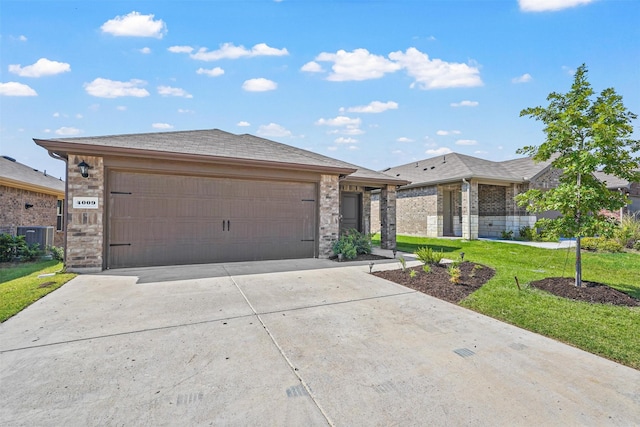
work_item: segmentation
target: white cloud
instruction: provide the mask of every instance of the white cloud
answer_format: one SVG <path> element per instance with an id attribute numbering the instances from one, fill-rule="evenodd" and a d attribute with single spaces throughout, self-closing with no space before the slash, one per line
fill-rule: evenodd
<path id="1" fill-rule="evenodd" d="M 512 83 L 525 83 L 529 82 L 533 79 L 531 75 L 528 73 L 526 73 L 518 77 L 511 79 Z"/>
<path id="2" fill-rule="evenodd" d="M 167 123 L 153 123 L 152 126 L 153 128 L 158 129 L 173 129 L 174 127 L 174 126 Z"/>
<path id="3" fill-rule="evenodd" d="M 340 137 L 334 140 L 334 142 L 338 144 L 353 144 L 358 142 L 358 140 L 354 138 L 348 137 Z"/>
<path id="4" fill-rule="evenodd" d="M 116 110 L 121 111 L 126 111 L 127 109 L 127 107 L 125 106 L 118 106 L 117 105 Z"/>
<path id="5" fill-rule="evenodd" d="M 246 127 L 250 126 L 250 123 L 246 121 L 241 121 L 237 123 L 236 126 L 242 127 Z"/>
<path id="6" fill-rule="evenodd" d="M 275 123 L 271 123 L 267 125 L 262 125 L 257 129 L 257 134 L 261 136 L 276 137 L 288 137 L 293 136 L 291 132 L 282 126 Z"/>
<path id="7" fill-rule="evenodd" d="M 480 150 L 476 150 L 475 152 L 474 150 L 474 154 L 490 154 L 486 151 Z"/>
<path id="8" fill-rule="evenodd" d="M 414 142 L 414 140 L 406 137 L 400 137 L 396 139 L 396 142 L 404 143 L 409 142 Z"/>
<path id="9" fill-rule="evenodd" d="M 15 82 L 9 82 L 5 83 L 0 83 L 0 96 L 37 96 L 37 92 L 29 86 L 21 83 Z"/>
<path id="10" fill-rule="evenodd" d="M 479 105 L 479 102 L 475 101 L 465 100 L 462 101 L 457 103 L 451 103 L 450 106 L 453 107 L 475 107 Z"/>
<path id="11" fill-rule="evenodd" d="M 139 52 L 143 54 L 149 54 L 151 53 L 151 49 L 149 47 L 146 47 L 139 49 Z"/>
<path id="12" fill-rule="evenodd" d="M 518 0 L 520 9 L 525 12 L 532 12 L 555 11 L 587 4 L 591 3 L 594 0 Z"/>
<path id="13" fill-rule="evenodd" d="M 87 93 L 95 97 L 108 98 L 114 98 L 127 96 L 138 97 L 146 97 L 150 95 L 148 91 L 140 86 L 146 85 L 146 81 L 136 79 L 132 79 L 127 82 L 117 81 L 101 78 L 97 78 L 90 83 L 85 83 L 84 86 Z"/>
<path id="14" fill-rule="evenodd" d="M 576 71 L 574 68 L 566 66 L 562 66 L 561 69 L 566 73 L 571 76 L 574 76 Z"/>
<path id="15" fill-rule="evenodd" d="M 425 151 L 425 154 L 433 156 L 445 155 L 446 154 L 452 153 L 452 150 L 446 147 L 439 147 L 441 148 L 433 149 L 429 149 Z"/>
<path id="16" fill-rule="evenodd" d="M 398 103 L 392 101 L 384 102 L 377 101 L 373 101 L 367 105 L 361 106 L 350 107 L 346 109 L 347 112 L 364 113 L 380 113 L 389 110 L 394 109 L 398 109 Z"/>
<path id="17" fill-rule="evenodd" d="M 330 146 L 326 148 L 328 149 L 326 150 L 331 151 L 337 151 L 338 148 L 335 146 Z"/>
<path id="18" fill-rule="evenodd" d="M 469 139 L 460 139 L 455 142 L 456 145 L 460 145 L 467 146 L 476 145 L 479 143 L 475 140 Z"/>
<path id="19" fill-rule="evenodd" d="M 169 96 L 189 98 L 193 98 L 193 96 L 181 88 L 176 88 L 169 86 L 158 86 L 157 88 L 158 94 L 165 97 Z"/>
<path id="20" fill-rule="evenodd" d="M 79 113 L 74 116 L 78 119 L 82 119 L 83 117 L 83 115 Z"/>
<path id="21" fill-rule="evenodd" d="M 71 71 L 70 64 L 51 60 L 44 58 L 40 58 L 36 63 L 23 67 L 19 64 L 9 65 L 8 70 L 12 73 L 16 74 L 22 77 L 39 77 L 58 74 Z"/>
<path id="22" fill-rule="evenodd" d="M 310 61 L 301 67 L 301 71 L 310 72 L 315 73 L 324 72 L 324 70 L 321 65 L 314 61 Z"/>
<path id="23" fill-rule="evenodd" d="M 194 50 L 193 47 L 187 46 L 172 46 L 168 48 L 168 51 L 174 53 L 190 53 Z"/>
<path id="24" fill-rule="evenodd" d="M 245 81 L 242 86 L 243 90 L 251 92 L 261 92 L 275 90 L 277 87 L 277 83 L 273 81 L 263 78 L 258 78 L 254 79 L 250 79 Z"/>
<path id="25" fill-rule="evenodd" d="M 458 63 L 446 62 L 439 59 L 429 59 L 428 55 L 413 47 L 406 50 L 406 52 L 399 51 L 390 53 L 389 58 L 395 61 L 406 70 L 411 77 L 415 78 L 415 82 L 410 86 L 426 90 L 431 89 L 437 89 L 457 87 L 471 87 L 484 85 L 479 75 L 480 72 L 478 68 L 462 63 Z"/>
<path id="26" fill-rule="evenodd" d="M 101 30 L 105 33 L 111 34 L 115 36 L 148 37 L 152 37 L 160 39 L 167 33 L 166 24 L 161 20 L 154 20 L 154 14 L 142 15 L 138 12 L 134 11 L 124 16 L 117 16 L 113 19 L 107 21 L 101 26 Z"/>
<path id="27" fill-rule="evenodd" d="M 181 108 L 177 110 L 178 113 L 183 114 L 192 114 L 196 112 L 194 110 L 186 109 L 181 109 Z"/>
<path id="28" fill-rule="evenodd" d="M 211 77 L 215 77 L 223 75 L 225 73 L 223 69 L 219 67 L 217 67 L 210 69 L 200 68 L 195 72 L 198 74 L 203 74 Z"/>
<path id="29" fill-rule="evenodd" d="M 445 136 L 453 134 L 457 135 L 462 133 L 458 130 L 453 130 L 449 131 L 445 130 L 439 130 L 435 133 L 440 136 Z"/>
<path id="30" fill-rule="evenodd" d="M 58 112 L 54 112 L 52 116 L 56 118 L 60 117 L 60 113 Z"/>
<path id="31" fill-rule="evenodd" d="M 269 56 L 285 56 L 290 54 L 286 48 L 281 49 L 273 48 L 264 43 L 254 45 L 250 50 L 241 45 L 236 47 L 233 43 L 224 43 L 216 51 L 210 51 L 206 48 L 200 48 L 196 53 L 190 53 L 190 57 L 193 59 L 205 61 L 214 61 L 222 59 L 236 59 L 246 57 Z"/>
<path id="32" fill-rule="evenodd" d="M 72 127 L 61 127 L 55 131 L 55 134 L 63 136 L 68 136 L 81 134 L 79 133 L 83 132 L 79 129 Z"/>
<path id="33" fill-rule="evenodd" d="M 359 147 L 357 146 L 353 146 L 353 145 L 346 148 L 351 151 L 359 150 Z"/>
<path id="34" fill-rule="evenodd" d="M 334 62 L 331 67 L 332 71 L 326 79 L 330 81 L 358 81 L 381 78 L 387 73 L 393 73 L 402 67 L 398 64 L 393 62 L 382 56 L 371 54 L 368 50 L 360 48 L 350 52 L 340 50 L 335 53 L 322 52 L 314 60 L 321 62 Z"/>
<path id="35" fill-rule="evenodd" d="M 28 40 L 26 36 L 22 35 L 21 35 L 17 37 L 17 40 L 24 42 L 26 42 Z"/>
<path id="36" fill-rule="evenodd" d="M 315 125 L 324 125 L 337 127 L 348 126 L 360 126 L 361 122 L 361 118 L 350 118 L 346 116 L 338 116 L 334 118 L 328 119 L 322 118 L 316 121 Z"/>

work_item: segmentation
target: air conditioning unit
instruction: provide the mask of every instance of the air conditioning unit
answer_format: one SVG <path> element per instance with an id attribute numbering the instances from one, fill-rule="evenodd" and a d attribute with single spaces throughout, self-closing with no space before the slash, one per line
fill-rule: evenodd
<path id="1" fill-rule="evenodd" d="M 39 249 L 43 250 L 50 246 L 52 246 L 54 241 L 54 227 L 50 226 L 34 226 L 30 227 L 17 227 L 17 235 L 21 236 L 25 236 L 25 240 L 27 244 L 39 243 Z"/>

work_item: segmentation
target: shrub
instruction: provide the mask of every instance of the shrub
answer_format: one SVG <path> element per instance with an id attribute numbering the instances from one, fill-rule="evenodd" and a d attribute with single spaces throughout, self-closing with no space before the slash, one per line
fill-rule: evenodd
<path id="1" fill-rule="evenodd" d="M 398 259 L 399 262 L 401 266 L 402 271 L 405 272 L 406 270 L 406 261 L 404 257 L 402 256 L 401 255 Z"/>
<path id="2" fill-rule="evenodd" d="M 416 274 L 417 276 L 417 271 L 415 270 L 410 270 L 409 274 L 410 278 L 415 278 Z"/>
<path id="3" fill-rule="evenodd" d="M 614 232 L 614 237 L 624 248 L 633 248 L 640 239 L 640 214 L 636 213 L 631 215 L 624 215 Z"/>
<path id="4" fill-rule="evenodd" d="M 584 237 L 582 238 L 581 239 L 581 248 L 585 250 L 589 250 L 596 251 L 598 248 L 599 238 L 597 237 Z"/>
<path id="5" fill-rule="evenodd" d="M 501 232 L 501 238 L 504 240 L 512 240 L 513 238 L 513 230 L 508 230 L 510 231 L 505 230 Z"/>
<path id="6" fill-rule="evenodd" d="M 358 254 L 370 254 L 372 250 L 371 241 L 371 236 L 363 233 L 361 233 L 354 229 L 351 229 L 341 235 L 339 239 L 333 244 L 333 253 L 336 255 L 342 253 L 345 258 L 350 259 L 356 258 Z"/>
<path id="7" fill-rule="evenodd" d="M 461 271 L 457 263 L 453 262 L 455 263 L 450 264 L 447 270 L 450 277 L 450 282 L 454 284 L 459 284 L 461 279 Z"/>
<path id="8" fill-rule="evenodd" d="M 424 264 L 423 267 L 423 271 L 426 273 L 430 273 L 431 271 L 431 266 L 428 264 Z"/>
<path id="9" fill-rule="evenodd" d="M 541 240 L 541 236 L 538 233 L 536 229 L 529 226 L 524 226 L 519 229 L 519 236 L 521 240 L 528 241 L 537 241 Z"/>
<path id="10" fill-rule="evenodd" d="M 624 248 L 618 241 L 601 236 L 599 237 L 587 237 L 581 238 L 581 248 L 587 250 L 597 251 L 612 252 L 621 252 Z"/>
<path id="11" fill-rule="evenodd" d="M 424 264 L 439 264 L 444 256 L 444 253 L 441 251 L 435 251 L 428 247 L 420 247 L 414 252 L 417 258 Z"/>
<path id="12" fill-rule="evenodd" d="M 51 254 L 53 259 L 55 260 L 62 261 L 64 260 L 64 249 L 59 247 L 53 246 L 49 246 L 48 250 Z"/>
<path id="13" fill-rule="evenodd" d="M 14 236 L 7 234 L 2 234 L 0 237 L 0 262 L 5 262 L 17 260 L 22 261 L 31 261 L 37 258 L 42 252 L 39 248 L 39 244 L 36 243 L 32 244 L 27 244 L 24 236 Z"/>

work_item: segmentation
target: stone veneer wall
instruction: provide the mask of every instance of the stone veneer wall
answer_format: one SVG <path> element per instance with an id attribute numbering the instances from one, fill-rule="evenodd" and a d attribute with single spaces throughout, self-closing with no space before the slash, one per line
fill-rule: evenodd
<path id="1" fill-rule="evenodd" d="M 68 271 L 77 272 L 99 272 L 103 269 L 104 231 L 103 221 L 106 201 L 104 197 L 104 169 L 102 157 L 83 156 L 69 155 L 67 166 L 68 170 L 67 231 L 67 238 L 65 264 Z M 98 197 L 98 209 L 73 209 L 73 197 Z M 77 165 L 83 160 L 91 166 L 88 178 L 83 178 L 80 174 Z"/>
<path id="2" fill-rule="evenodd" d="M 0 234 L 9 234 L 15 236 L 17 233 L 17 227 L 50 226 L 54 228 L 54 240 L 52 244 L 59 247 L 63 246 L 63 231 L 56 231 L 57 221 L 57 196 L 53 195 L 30 191 L 22 189 L 0 185 L 0 230 Z M 25 209 L 25 203 L 33 205 L 30 209 Z"/>
<path id="3" fill-rule="evenodd" d="M 381 249 L 395 249 L 396 245 L 396 187 L 393 185 L 388 185 L 382 188 L 380 194 L 380 207 L 381 227 L 380 231 L 381 239 Z"/>
<path id="4" fill-rule="evenodd" d="M 471 240 L 479 238 L 479 218 L 478 214 L 479 210 L 478 197 L 478 185 L 477 181 L 472 179 L 468 182 L 462 184 L 462 237 Z"/>
<path id="5" fill-rule="evenodd" d="M 339 203 L 340 199 L 339 186 L 339 177 L 335 175 L 321 175 L 320 184 L 319 223 L 319 257 L 328 258 L 333 254 L 332 250 L 333 244 L 339 237 Z"/>

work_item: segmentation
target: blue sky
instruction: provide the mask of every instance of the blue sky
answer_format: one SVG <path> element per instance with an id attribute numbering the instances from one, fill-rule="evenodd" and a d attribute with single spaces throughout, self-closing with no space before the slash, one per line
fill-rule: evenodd
<path id="1" fill-rule="evenodd" d="M 640 2 L 633 0 L 545 0 L 423 1 L 419 0 L 329 1 L 312 0 L 196 1 L 1 1 L 0 8 L 0 153 L 55 176 L 64 176 L 64 165 L 33 143 L 32 139 L 218 128 L 233 133 L 250 133 L 377 170 L 453 151 L 492 160 L 514 159 L 516 148 L 544 141 L 541 124 L 518 114 L 523 108 L 545 105 L 548 93 L 569 91 L 574 69 L 586 62 L 595 92 L 614 86 L 631 112 L 640 113 Z"/>

